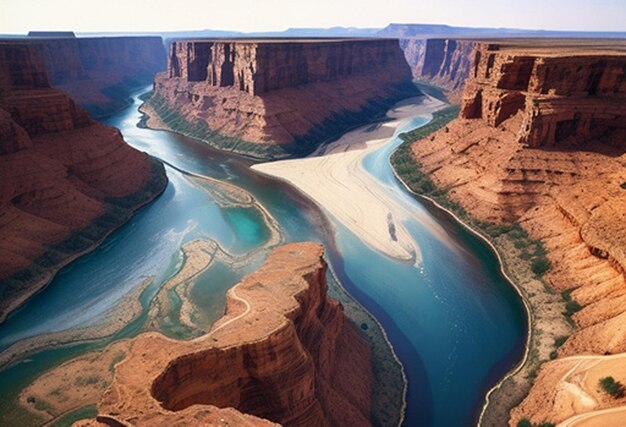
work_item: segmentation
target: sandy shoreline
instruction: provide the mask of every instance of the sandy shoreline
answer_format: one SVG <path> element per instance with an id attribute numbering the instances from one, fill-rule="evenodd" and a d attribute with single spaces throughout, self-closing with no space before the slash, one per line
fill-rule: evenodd
<path id="1" fill-rule="evenodd" d="M 370 126 L 361 128 L 346 134 L 333 143 L 325 146 L 306 158 L 278 161 L 258 164 L 251 167 L 256 171 L 286 181 L 308 196 L 337 220 L 349 229 L 369 246 L 393 258 L 411 262 L 420 262 L 421 258 L 419 247 L 402 224 L 402 220 L 412 214 L 393 198 L 382 185 L 364 169 L 361 163 L 366 155 L 380 148 L 391 141 L 395 132 L 409 120 L 417 116 L 431 113 L 445 106 L 442 102 L 430 97 L 425 97 L 398 104 L 388 112 L 389 121 L 381 124 L 374 129 Z"/>

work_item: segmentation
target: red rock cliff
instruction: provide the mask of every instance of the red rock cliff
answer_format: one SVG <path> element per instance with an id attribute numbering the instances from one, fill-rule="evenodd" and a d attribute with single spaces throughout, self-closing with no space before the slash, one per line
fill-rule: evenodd
<path id="1" fill-rule="evenodd" d="M 50 88 L 44 63 L 35 47 L 21 43 L 0 43 L 0 321 L 27 298 L 46 284 L 58 269 L 78 254 L 90 248 L 112 230 L 123 223 L 135 209 L 149 201 L 162 191 L 166 183 L 163 167 L 145 154 L 134 150 L 124 142 L 118 130 L 95 122 L 63 92 Z"/>
<path id="2" fill-rule="evenodd" d="M 462 118 L 481 118 L 493 127 L 498 125 L 518 112 L 523 110 L 523 122 L 518 135 L 520 142 L 533 147 L 553 146 L 565 143 L 581 143 L 591 139 L 611 141 L 621 140 L 626 133 L 626 74 L 623 55 L 592 52 L 564 52 L 553 54 L 549 51 L 525 52 L 522 48 L 502 49 L 496 44 L 481 44 L 475 53 L 471 79 L 465 87 L 462 112 Z"/>
<path id="3" fill-rule="evenodd" d="M 527 399 L 511 413 L 511 427 L 526 416 L 535 424 L 546 421 L 558 423 L 575 414 L 621 403 L 593 400 L 580 389 L 582 374 L 569 369 L 582 360 L 563 358 L 584 354 L 606 355 L 626 352 L 626 276 L 626 109 L 626 56 L 623 43 L 606 46 L 600 42 L 562 41 L 558 42 L 516 41 L 497 43 L 480 43 L 477 47 L 471 73 L 466 83 L 460 117 L 426 140 L 415 142 L 411 148 L 416 159 L 439 186 L 448 190 L 447 195 L 476 218 L 497 223 L 519 224 L 534 238 L 543 243 L 553 268 L 542 278 L 555 293 L 547 296 L 531 287 L 525 292 L 532 305 L 535 330 L 531 337 L 533 358 L 542 362 L 557 356 L 564 360 L 544 365 Z M 620 358 L 608 358 L 600 375 L 620 374 Z M 533 376 L 514 378 L 515 394 L 529 389 Z M 484 425 L 501 425 L 506 413 L 482 420 Z M 575 329 L 571 333 L 567 321 L 559 313 L 570 310 Z M 560 295 L 562 291 L 570 301 L 566 306 Z M 616 425 L 604 420 L 597 425 Z"/>
<path id="4" fill-rule="evenodd" d="M 101 37 L 99 38 L 49 38 L 21 39 L 10 42 L 28 44 L 38 51 L 42 59 L 51 85 L 66 92 L 81 106 L 97 117 L 107 115 L 125 106 L 131 90 L 150 83 L 156 73 L 163 70 L 166 65 L 166 56 L 161 37 Z"/>
<path id="5" fill-rule="evenodd" d="M 170 48 L 167 72 L 158 75 L 155 81 L 155 94 L 150 103 L 162 120 L 175 130 L 198 137 L 222 149 L 230 149 L 262 157 L 278 157 L 309 152 L 326 139 L 350 127 L 370 120 L 385 112 L 396 101 L 419 93 L 410 83 L 410 72 L 397 40 L 345 40 L 341 39 L 253 40 L 232 41 L 204 40 L 192 40 L 173 42 Z"/>
<path id="6" fill-rule="evenodd" d="M 459 101 L 465 81 L 469 76 L 472 65 L 472 59 L 477 42 L 466 40 L 440 39 L 402 39 L 400 43 L 414 78 L 446 89 L 450 100 L 454 102 Z"/>
<path id="7" fill-rule="evenodd" d="M 327 297 L 326 266 L 321 245 L 312 243 L 294 243 L 275 249 L 261 269 L 245 278 L 228 292 L 226 313 L 207 335 L 189 342 L 177 342 L 155 333 L 145 334 L 135 339 L 125 360 L 116 366 L 114 381 L 104 394 L 98 406 L 98 421 L 114 425 L 170 425 L 175 422 L 208 425 L 267 425 L 269 420 L 288 426 L 368 426 L 369 420 L 372 370 L 369 347 L 354 326 L 348 322 L 339 303 Z"/>

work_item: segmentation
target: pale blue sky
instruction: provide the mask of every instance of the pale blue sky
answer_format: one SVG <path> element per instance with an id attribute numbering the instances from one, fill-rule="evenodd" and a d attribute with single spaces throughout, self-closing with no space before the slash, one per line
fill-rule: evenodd
<path id="1" fill-rule="evenodd" d="M 30 30 L 119 31 L 159 31 L 213 29 L 247 31 L 283 30 L 289 27 L 328 27 L 333 26 L 384 27 L 390 22 L 447 24 L 458 26 L 569 30 L 626 31 L 626 0 L 364 0 L 107 0 L 0 0 L 0 33 L 23 33 Z"/>

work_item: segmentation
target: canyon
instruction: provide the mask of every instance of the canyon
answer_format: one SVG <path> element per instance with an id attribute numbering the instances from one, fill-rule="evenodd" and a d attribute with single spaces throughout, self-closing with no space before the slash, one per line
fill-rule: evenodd
<path id="1" fill-rule="evenodd" d="M 167 182 L 163 166 L 153 158 L 128 146 L 117 129 L 97 123 L 65 93 L 51 86 L 47 67 L 39 49 L 29 43 L 3 41 L 0 45 L 0 183 L 0 321 L 31 296 L 43 288 L 60 268 L 81 254 L 89 250 L 127 220 L 134 211 L 150 201 L 163 191 Z"/>
<path id="2" fill-rule="evenodd" d="M 465 81 L 469 76 L 472 66 L 472 55 L 478 42 L 469 40 L 405 38 L 400 40 L 400 45 L 403 50 L 406 60 L 410 67 L 414 78 L 419 82 L 424 82 L 444 89 L 449 101 L 453 103 L 459 103 L 462 94 Z"/>
<path id="3" fill-rule="evenodd" d="M 590 389 L 595 396 L 597 383 L 579 386 L 590 365 L 599 364 L 593 378 L 612 375 L 619 381 L 626 381 L 618 355 L 626 350 L 623 328 L 626 287 L 626 112 L 626 46 L 621 42 L 500 40 L 476 42 L 468 60 L 471 65 L 464 87 L 459 117 L 433 135 L 411 144 L 412 153 L 422 172 L 429 176 L 449 200 L 482 223 L 519 224 L 528 237 L 542 243 L 551 267 L 543 277 L 547 290 L 527 293 L 535 325 L 531 338 L 531 347 L 538 343 L 532 360 L 544 362 L 536 379 L 524 369 L 508 380 L 518 391 L 510 405 L 520 405 L 511 412 L 510 426 L 525 418 L 533 422 L 567 422 L 570 417 L 622 404 L 623 400 L 611 400 L 604 397 L 588 400 L 582 398 Z M 579 354 L 595 355 L 595 361 L 576 369 Z M 486 415 L 482 425 L 498 425 Z M 529 393 L 522 403 L 519 389 Z M 543 292 L 549 292 L 541 302 L 538 297 Z M 601 413 L 594 421 L 602 423 Z M 528 250 L 517 243 L 521 252 Z M 610 422 L 610 412 L 603 421 Z"/>
<path id="4" fill-rule="evenodd" d="M 65 92 L 94 118 L 105 117 L 127 106 L 132 91 L 139 89 L 152 82 L 154 74 L 164 69 L 166 64 L 166 54 L 161 37 L 59 37 L 64 33 L 53 33 L 45 37 L 32 37 L 4 40 L 8 43 L 29 45 L 41 57 L 51 86 Z"/>
<path id="5" fill-rule="evenodd" d="M 326 263 L 323 258 L 323 247 L 316 243 L 290 243 L 274 249 L 260 269 L 247 276 L 227 292 L 226 314 L 213 325 L 209 334 L 190 341 L 174 341 L 156 333 L 141 334 L 130 343 L 125 359 L 116 364 L 114 379 L 99 401 L 97 420 L 82 421 L 80 425 L 137 425 L 201 423 L 205 425 L 273 425 L 277 423 L 293 426 L 318 425 L 369 425 L 372 368 L 369 346 L 356 328 L 345 316 L 341 304 L 327 296 Z"/>
<path id="6" fill-rule="evenodd" d="M 397 40 L 391 39 L 244 39 L 233 40 L 202 39 L 177 41 L 171 43 L 167 71 L 156 75 L 153 94 L 147 105 L 149 115 L 158 117 L 167 128 L 198 138 L 218 148 L 261 158 L 276 158 L 305 155 L 311 152 L 320 144 L 355 126 L 381 117 L 394 102 L 420 93 L 411 83 L 411 73 Z"/>

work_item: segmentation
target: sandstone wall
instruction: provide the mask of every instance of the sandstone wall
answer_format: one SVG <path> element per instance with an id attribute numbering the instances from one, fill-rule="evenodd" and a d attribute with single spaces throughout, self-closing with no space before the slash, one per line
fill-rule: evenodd
<path id="1" fill-rule="evenodd" d="M 148 156 L 133 149 L 124 142 L 118 130 L 95 122 L 63 92 L 50 87 L 36 46 L 22 43 L 0 43 L 0 188 L 0 321 L 27 298 L 46 284 L 56 271 L 78 254 L 91 248 L 111 231 L 127 220 L 133 210 L 149 201 L 162 191 L 166 183 L 163 167 Z"/>
<path id="2" fill-rule="evenodd" d="M 261 269 L 245 278 L 228 292 L 226 313 L 209 334 L 190 342 L 176 342 L 157 334 L 142 335 L 134 341 L 126 359 L 116 366 L 115 378 L 98 405 L 98 420 L 137 425 L 163 424 L 184 420 L 205 425 L 220 425 L 215 421 L 232 422 L 234 415 L 247 414 L 252 425 L 267 425 L 269 420 L 287 426 L 368 426 L 369 419 L 372 372 L 369 347 L 354 326 L 348 322 L 339 303 L 327 297 L 326 266 L 321 245 L 312 243 L 294 243 L 275 249 Z"/>
<path id="3" fill-rule="evenodd" d="M 472 59 L 477 42 L 466 40 L 442 39 L 402 39 L 400 43 L 407 61 L 411 68 L 413 77 L 418 80 L 427 82 L 445 89 L 449 92 L 448 95 L 452 102 L 459 102 L 465 81 L 468 77 L 472 68 Z"/>
<path id="4" fill-rule="evenodd" d="M 511 414 L 509 425 L 514 426 L 524 417 L 536 424 L 547 422 L 559 423 L 572 415 L 619 404 L 605 399 L 587 398 L 581 383 L 582 374 L 561 375 L 582 360 L 564 358 L 584 354 L 606 355 L 626 352 L 626 336 L 624 332 L 626 292 L 626 140 L 624 136 L 624 110 L 626 55 L 617 49 L 550 45 L 524 45 L 521 41 L 514 44 L 478 44 L 471 73 L 466 83 L 460 117 L 426 140 L 414 142 L 411 149 L 422 169 L 455 201 L 474 217 L 484 221 L 521 225 L 531 238 L 542 241 L 553 268 L 542 278 L 554 294 L 543 294 L 530 271 L 521 281 L 533 306 L 532 361 L 547 361 L 556 356 L 563 360 L 544 365 L 528 397 Z M 509 388 L 491 399 L 508 399 L 506 392 L 518 393 L 529 388 L 534 377 L 521 372 Z M 617 356 L 609 358 L 600 376 L 618 375 Z M 568 304 L 575 330 L 570 332 L 566 318 L 560 313 L 567 311 L 561 292 L 574 301 Z M 502 425 L 503 414 L 487 414 L 483 426 Z M 508 260 L 514 271 L 520 263 L 517 253 Z M 525 246 L 518 251 L 533 256 Z M 520 242 L 502 244 L 505 249 Z"/>
<path id="5" fill-rule="evenodd" d="M 51 38 L 17 39 L 9 42 L 13 45 L 31 45 L 36 52 L 43 69 L 51 85 L 66 92 L 81 106 L 97 117 L 108 115 L 125 106 L 131 91 L 151 82 L 156 73 L 166 68 L 166 53 L 160 37 L 101 37 L 99 38 Z M 19 67 L 32 71 L 33 67 Z M 15 64 L 15 59 L 9 60 Z M 29 78 L 25 76 L 17 78 Z"/>
<path id="6" fill-rule="evenodd" d="M 410 82 L 410 71 L 397 40 L 314 40 L 308 39 L 280 41 L 270 39 L 229 41 L 203 40 L 177 41 L 171 45 L 167 72 L 158 75 L 155 81 L 155 94 L 150 102 L 163 121 L 175 130 L 200 138 L 215 146 L 261 157 L 282 157 L 310 152 L 323 141 L 359 124 L 377 118 L 398 100 L 420 94 Z"/>
<path id="7" fill-rule="evenodd" d="M 586 142 L 591 139 L 613 141 L 626 133 L 626 111 L 623 106 L 626 99 L 626 69 L 622 55 L 600 55 L 593 53 L 553 55 L 500 48 L 499 44 L 483 44 L 475 52 L 471 79 L 465 89 L 461 116 L 465 118 L 482 118 L 491 126 L 495 126 L 523 110 L 523 122 L 518 137 L 521 143 L 535 147 Z"/>

